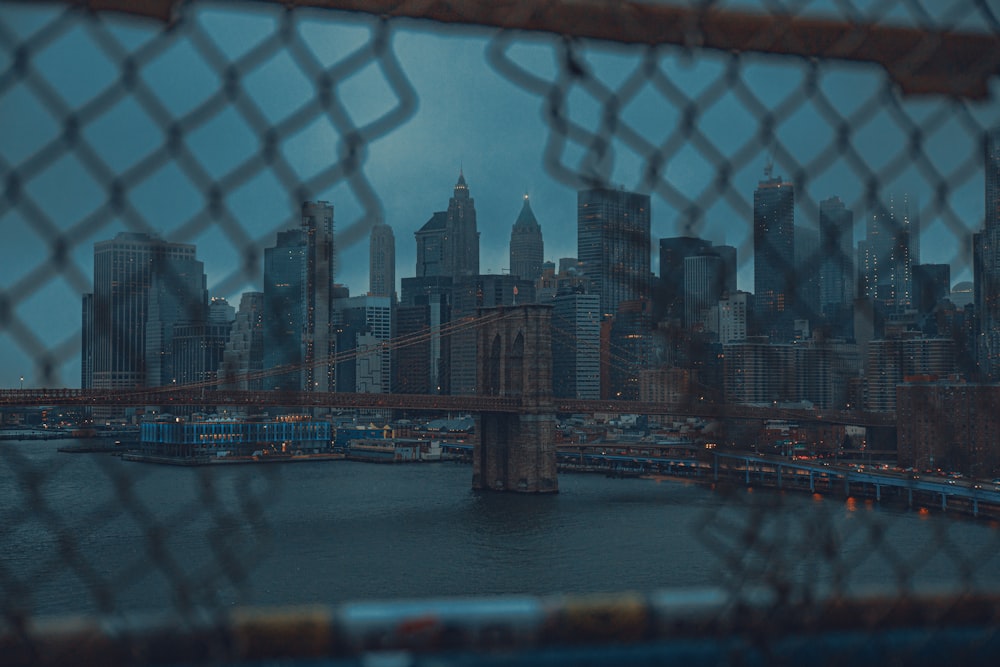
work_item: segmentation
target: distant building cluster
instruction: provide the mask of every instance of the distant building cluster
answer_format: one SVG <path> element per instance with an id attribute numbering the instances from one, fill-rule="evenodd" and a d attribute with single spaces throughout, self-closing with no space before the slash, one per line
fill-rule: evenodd
<path id="1" fill-rule="evenodd" d="M 577 194 L 577 257 L 545 261 L 543 232 L 526 194 L 511 231 L 509 272 L 482 274 L 475 202 L 463 173 L 459 175 L 446 210 L 434 212 L 415 234 L 416 260 L 412 273 L 397 282 L 394 233 L 381 221 L 371 229 L 369 292 L 357 297 L 337 281 L 334 206 L 322 201 L 303 203 L 300 226 L 278 233 L 274 245 L 265 249 L 262 291 L 243 293 L 238 309 L 207 295 L 205 273 L 192 245 L 171 243 L 144 234 L 124 233 L 94 246 L 94 293 L 83 295 L 83 387 L 107 389 L 199 383 L 244 389 L 471 395 L 477 391 L 476 332 L 470 322 L 479 308 L 541 302 L 552 306 L 553 389 L 559 397 L 682 401 L 695 399 L 757 404 L 799 403 L 827 409 L 891 412 L 916 405 L 904 387 L 943 382 L 949 387 L 1000 380 L 1000 129 L 991 132 L 985 145 L 986 225 L 972 237 L 974 281 L 951 288 L 949 265 L 920 264 L 920 226 L 915 205 L 907 194 L 894 194 L 865 213 L 865 237 L 854 242 L 855 215 L 837 195 L 818 202 L 818 230 L 796 223 L 795 186 L 767 168 L 753 195 L 753 294 L 737 289 L 738 249 L 689 235 L 658 239 L 659 275 L 653 274 L 650 195 L 613 188 L 590 188 Z"/>

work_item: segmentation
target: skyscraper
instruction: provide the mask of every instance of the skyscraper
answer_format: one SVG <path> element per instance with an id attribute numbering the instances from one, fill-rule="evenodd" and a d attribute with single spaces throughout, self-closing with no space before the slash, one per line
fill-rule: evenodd
<path id="1" fill-rule="evenodd" d="M 302 228 L 306 245 L 303 287 L 304 327 L 302 334 L 303 389 L 307 391 L 332 391 L 334 386 L 334 367 L 330 359 L 335 351 L 332 327 L 332 290 L 336 271 L 334 237 L 333 206 L 324 201 L 304 202 L 302 206 Z"/>
<path id="2" fill-rule="evenodd" d="M 650 295 L 650 195 L 605 188 L 578 191 L 578 257 L 591 284 L 592 292 L 599 294 L 602 316 L 613 316 L 621 302 L 648 299 Z"/>
<path id="3" fill-rule="evenodd" d="M 685 309 L 684 300 L 684 263 L 686 258 L 697 255 L 699 251 L 712 247 L 712 241 L 694 237 L 674 237 L 659 239 L 659 253 L 660 287 L 657 293 L 657 303 L 654 304 L 661 318 L 680 320 L 682 326 L 686 325 L 684 318 Z"/>
<path id="4" fill-rule="evenodd" d="M 868 220 L 866 239 L 859 243 L 858 261 L 859 295 L 871 298 L 881 313 L 902 313 L 912 305 L 912 264 L 918 262 L 918 235 L 916 227 L 909 213 L 909 198 L 905 194 L 900 197 L 890 196 L 888 206 L 881 206 Z"/>
<path id="5" fill-rule="evenodd" d="M 170 341 L 175 325 L 185 322 L 205 322 L 207 301 L 203 264 L 195 259 L 195 245 L 170 243 L 143 233 L 121 232 L 113 239 L 96 243 L 94 247 L 94 292 L 84 296 L 83 326 L 85 331 L 84 372 L 90 376 L 82 378 L 84 386 L 100 389 L 130 388 L 168 383 L 172 380 L 169 361 L 172 347 Z"/>
<path id="6" fill-rule="evenodd" d="M 977 332 L 977 358 L 980 374 L 987 380 L 994 381 L 1000 378 L 1000 126 L 986 133 L 984 149 L 985 191 L 985 227 L 973 237 L 974 298 L 975 310 L 978 321 Z"/>
<path id="7" fill-rule="evenodd" d="M 553 298 L 552 330 L 553 395 L 560 397 L 583 399 L 600 399 L 600 322 L 599 297 L 593 294 L 577 293 L 566 293 Z"/>
<path id="8" fill-rule="evenodd" d="M 820 307 L 822 313 L 834 317 L 852 304 L 855 297 L 854 281 L 853 242 L 853 213 L 847 209 L 839 197 L 832 197 L 820 202 L 819 211 L 820 241 Z"/>
<path id="9" fill-rule="evenodd" d="M 725 269 L 723 259 L 718 255 L 706 250 L 698 254 L 684 259 L 684 284 L 685 326 L 692 328 L 701 327 L 704 331 L 709 329 L 709 320 L 714 318 L 706 314 L 710 311 L 716 312 L 724 290 Z"/>
<path id="10" fill-rule="evenodd" d="M 392 338 L 392 299 L 384 296 L 360 296 L 334 299 L 334 313 L 338 352 L 345 353 L 338 364 L 336 378 L 338 391 L 366 393 L 386 393 L 390 392 L 391 372 L 391 350 L 383 345 Z"/>
<path id="11" fill-rule="evenodd" d="M 453 195 L 449 202 L 446 218 L 447 231 L 445 253 L 445 263 L 450 269 L 447 274 L 455 278 L 466 276 L 475 276 L 479 274 L 479 233 L 477 229 L 476 212 L 473 200 L 463 174 L 460 170 L 460 175 L 454 189 Z"/>
<path id="12" fill-rule="evenodd" d="M 264 366 L 269 369 L 286 365 L 288 372 L 267 378 L 265 388 L 314 391 L 331 391 L 334 383 L 334 367 L 330 360 L 335 350 L 332 328 L 331 306 L 335 264 L 333 233 L 333 208 L 327 201 L 303 203 L 301 227 L 278 233 L 276 246 L 265 249 L 264 288 Z"/>
<path id="13" fill-rule="evenodd" d="M 794 259 L 794 185 L 777 177 L 771 177 L 770 165 L 765 171 L 766 179 L 760 182 L 754 193 L 754 293 L 756 310 L 761 331 L 772 338 L 772 342 L 786 342 L 792 338 L 795 307 L 794 303 L 796 279 Z"/>
<path id="14" fill-rule="evenodd" d="M 390 297 L 395 300 L 396 291 L 395 264 L 395 240 L 392 228 L 383 222 L 378 222 L 372 228 L 370 238 L 369 295 L 379 297 Z"/>
<path id="15" fill-rule="evenodd" d="M 260 390 L 263 385 L 261 374 L 263 367 L 263 358 L 264 296 L 262 292 L 247 292 L 242 294 L 239 307 L 224 352 L 219 374 L 225 388 L 247 390 Z"/>
<path id="16" fill-rule="evenodd" d="M 524 194 L 522 209 L 512 228 L 509 248 L 510 260 L 509 268 L 512 275 L 528 280 L 536 280 L 542 275 L 542 266 L 544 259 L 544 245 L 541 229 L 531 209 L 528 195 Z"/>

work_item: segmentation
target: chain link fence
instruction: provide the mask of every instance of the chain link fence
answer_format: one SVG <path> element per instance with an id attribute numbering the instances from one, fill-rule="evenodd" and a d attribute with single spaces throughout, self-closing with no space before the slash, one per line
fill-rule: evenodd
<path id="1" fill-rule="evenodd" d="M 999 117 L 995 97 L 1000 60 L 999 14 L 988 0 L 681 2 L 383 2 L 203 3 L 110 1 L 2 4 L 0 12 L 0 163 L 4 192 L 0 205 L 0 354 L 35 386 L 73 386 L 79 362 L 79 296 L 92 290 L 91 245 L 120 231 L 147 233 L 212 249 L 212 291 L 228 295 L 255 288 L 273 234 L 295 224 L 300 202 L 324 198 L 338 205 L 336 245 L 346 283 L 375 221 L 405 219 L 421 196 L 398 175 L 443 167 L 439 153 L 477 133 L 477 113 L 495 124 L 541 128 L 465 148 L 464 164 L 493 165 L 499 175 L 539 178 L 566 191 L 621 183 L 652 195 L 660 235 L 724 238 L 737 248 L 742 279 L 753 278 L 753 189 L 774 172 L 794 186 L 797 221 L 817 228 L 823 200 L 838 195 L 859 224 L 892 208 L 891 195 L 907 192 L 926 263 L 950 264 L 953 279 L 972 281 L 972 235 L 983 226 L 983 156 Z M 413 650 L 412 665 L 428 652 L 478 650 L 485 661 L 499 648 L 561 646 L 566 662 L 582 657 L 567 646 L 645 644 L 649 654 L 593 653 L 609 660 L 697 659 L 709 665 L 758 660 L 933 660 L 944 647 L 982 657 L 997 645 L 996 557 L 1000 536 L 988 523 L 927 519 L 923 529 L 901 536 L 891 515 L 860 507 L 789 505 L 785 494 L 732 492 L 680 528 L 719 562 L 718 599 L 646 594 L 608 599 L 521 598 L 505 602 L 335 607 L 257 617 L 230 607 L 258 601 L 251 592 L 267 574 L 255 569 L 282 533 L 272 510 L 291 482 L 272 469 L 222 475 L 200 470 L 175 489 L 144 468 L 97 456 L 81 467 L 32 447 L 0 442 L 0 590 L 4 654 L 13 664 L 85 659 L 96 663 L 205 662 Z M 816 245 L 789 268 L 804 291 L 832 249 Z M 455 108 L 436 144 L 414 138 L 428 128 L 421 109 Z M 89 622 L 48 623 L 42 618 L 60 610 L 89 613 Z M 113 567 L 94 557 L 99 545 L 121 537 Z M 684 654 L 681 638 L 706 638 L 713 651 Z M 889 586 L 879 597 L 863 596 L 873 581 Z M 147 618 L 135 612 L 152 604 L 168 613 Z M 924 595 L 927 584 L 944 586 L 942 596 Z M 100 496 L 74 509 L 84 490 Z M 669 656 L 658 639 L 675 640 Z"/>

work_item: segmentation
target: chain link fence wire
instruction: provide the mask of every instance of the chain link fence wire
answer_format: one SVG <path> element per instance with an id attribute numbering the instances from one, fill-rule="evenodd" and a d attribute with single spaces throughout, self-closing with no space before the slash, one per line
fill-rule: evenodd
<path id="1" fill-rule="evenodd" d="M 971 234 L 982 227 L 983 157 L 989 130 L 1000 122 L 995 100 L 1000 53 L 999 14 L 987 0 L 933 2 L 918 0 L 629 3 L 595 2 L 319 2 L 226 4 L 104 1 L 57 4 L 7 3 L 0 8 L 0 142 L 2 260 L 7 266 L 0 281 L 0 345 L 33 363 L 38 386 L 66 386 L 79 358 L 79 296 L 91 290 L 90 245 L 126 230 L 209 247 L 226 258 L 211 279 L 216 292 L 229 295 L 257 284 L 264 248 L 278 231 L 294 225 L 300 202 L 327 197 L 341 203 L 336 240 L 340 261 L 359 250 L 376 220 L 384 219 L 391 194 L 376 187 L 371 156 L 415 119 L 419 104 L 437 91 L 415 87 L 395 43 L 407 31 L 482 38 L 491 71 L 537 104 L 546 134 L 536 156 L 551 180 L 571 190 L 626 182 L 667 210 L 673 236 L 724 236 L 737 246 L 741 275 L 753 272 L 752 193 L 766 164 L 795 187 L 797 220 L 817 228 L 820 201 L 837 193 L 860 222 L 891 209 L 890 194 L 909 192 L 925 255 L 971 281 Z M 434 621 L 406 606 L 346 607 L 259 619 L 230 611 L 252 588 L 255 561 L 267 553 L 275 529 L 268 506 L 282 492 L 281 475 L 267 472 L 191 475 L 189 489 L 157 489 L 143 468 L 94 457 L 87 489 L 102 499 L 75 513 L 65 468 L 26 448 L 3 445 L 0 580 L 4 644 L 13 663 L 58 662 L 71 656 L 123 664 L 353 654 L 367 650 L 526 647 L 685 637 L 685 632 L 727 641 L 704 664 L 801 658 L 787 640 L 805 636 L 812 658 L 856 661 L 937 659 L 942 645 L 980 656 L 997 644 L 996 565 L 1000 535 L 955 521 L 931 521 L 917 544 L 895 533 L 892 517 L 864 509 L 872 499 L 857 493 L 844 509 L 825 502 L 796 518 L 784 494 L 725 490 L 730 502 L 706 508 L 686 530 L 720 561 L 722 598 L 665 601 L 654 594 L 605 600 L 528 599 L 516 610 L 424 606 Z M 89 600 L 66 600 L 67 610 L 91 614 L 91 625 L 47 625 L 38 618 L 37 597 L 64 584 Z M 128 566 L 111 571 L 91 557 L 91 546 L 109 535 L 133 536 L 120 548 L 137 552 Z M 813 281 L 830 249 L 814 247 L 788 267 L 799 290 Z M 134 614 L 151 577 L 169 613 L 166 624 Z M 355 106 L 357 82 L 368 83 L 379 80 L 370 105 Z M 331 46 L 323 33 L 333 24 L 351 26 L 350 38 Z M 888 597 L 865 599 L 866 584 L 876 579 L 890 588 Z M 267 93 L 276 77 L 296 93 L 288 100 Z M 927 584 L 945 585 L 947 596 L 921 597 Z M 836 639 L 840 631 L 861 631 L 863 640 Z M 898 628 L 920 630 L 903 638 L 886 633 Z M 973 629 L 956 639 L 954 624 Z"/>

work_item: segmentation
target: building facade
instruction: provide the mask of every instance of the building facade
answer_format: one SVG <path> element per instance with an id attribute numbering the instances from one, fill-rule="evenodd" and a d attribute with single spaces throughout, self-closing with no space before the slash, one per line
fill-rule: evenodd
<path id="1" fill-rule="evenodd" d="M 985 221 L 983 229 L 973 236 L 974 305 L 977 318 L 976 336 L 977 340 L 976 357 L 980 377 L 986 380 L 993 381 L 1000 379 L 1000 126 L 987 132 L 984 154 L 985 186 Z"/>
<path id="2" fill-rule="evenodd" d="M 174 325 L 183 322 L 204 322 L 207 305 L 203 264 L 196 259 L 194 245 L 171 243 L 142 233 L 122 232 L 113 239 L 96 243 L 94 247 L 94 291 L 83 298 L 84 360 L 82 386 L 98 389 L 131 388 L 167 384 L 173 381 L 170 365 L 170 342 Z"/>
<path id="3" fill-rule="evenodd" d="M 544 258 L 544 245 L 541 228 L 531 209 L 528 195 L 525 193 L 521 211 L 512 228 L 509 249 L 510 259 L 509 264 L 510 274 L 526 280 L 535 281 L 541 277 Z"/>
<path id="4" fill-rule="evenodd" d="M 263 337 L 264 317 L 264 292 L 246 292 L 241 295 L 240 304 L 227 341 L 219 373 L 223 387 L 240 390 L 260 390 L 264 385 L 263 371 L 264 367 Z"/>
<path id="5" fill-rule="evenodd" d="M 600 399 L 600 300 L 596 294 L 568 293 L 554 297 L 552 301 L 552 330 L 553 395 L 559 397 L 581 399 Z"/>
<path id="6" fill-rule="evenodd" d="M 767 178 L 760 182 L 754 194 L 754 292 L 756 313 L 761 334 L 769 336 L 774 343 L 787 342 L 792 339 L 796 308 L 793 302 L 796 288 L 794 221 L 794 185 L 777 177 L 771 177 L 770 167 L 766 171 Z"/>
<path id="7" fill-rule="evenodd" d="M 867 389 L 866 408 L 873 412 L 892 412 L 896 410 L 897 386 L 913 375 L 940 378 L 949 377 L 956 372 L 955 341 L 948 338 L 922 338 L 912 337 L 873 340 L 868 343 L 864 374 Z"/>
<path id="8" fill-rule="evenodd" d="M 602 316 L 614 316 L 621 302 L 650 298 L 650 195 L 605 188 L 578 191 L 577 237 L 578 257 L 591 284 L 592 292 L 600 295 Z"/>
<path id="9" fill-rule="evenodd" d="M 918 470 L 937 470 L 955 471 L 978 478 L 994 478 L 1000 476 L 1000 450 L 997 446 L 996 435 L 1000 430 L 1000 385 L 967 383 L 950 380 L 927 381 L 915 378 L 898 386 L 897 425 L 898 458 L 900 467 L 911 467 Z"/>
<path id="10" fill-rule="evenodd" d="M 853 212 L 846 207 L 839 197 L 833 197 L 820 202 L 819 210 L 820 256 L 820 306 L 822 314 L 832 319 L 840 319 L 850 312 L 855 297 L 854 276 Z"/>
<path id="11" fill-rule="evenodd" d="M 378 222 L 372 228 L 370 236 L 369 289 L 369 295 L 377 297 L 390 297 L 394 302 L 396 297 L 395 248 L 395 240 L 392 228 L 383 222 Z"/>

